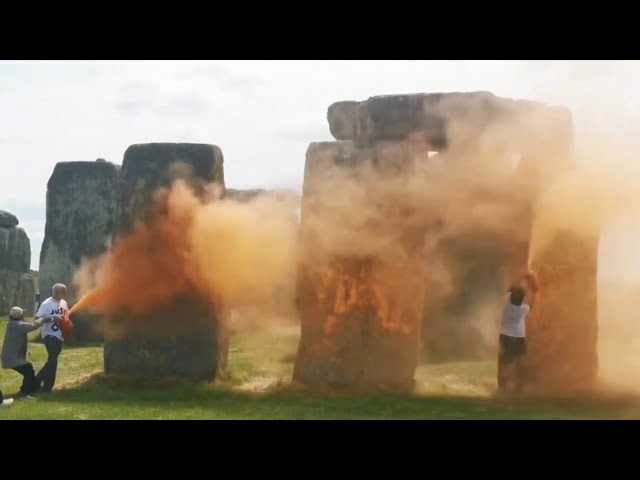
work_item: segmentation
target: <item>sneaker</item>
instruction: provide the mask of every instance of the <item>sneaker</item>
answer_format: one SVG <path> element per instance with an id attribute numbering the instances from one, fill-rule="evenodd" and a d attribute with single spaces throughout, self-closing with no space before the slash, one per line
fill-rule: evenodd
<path id="1" fill-rule="evenodd" d="M 8 399 L 4 399 L 0 405 L 0 408 L 5 408 L 13 404 L 14 400 L 15 399 L 9 398 Z"/>

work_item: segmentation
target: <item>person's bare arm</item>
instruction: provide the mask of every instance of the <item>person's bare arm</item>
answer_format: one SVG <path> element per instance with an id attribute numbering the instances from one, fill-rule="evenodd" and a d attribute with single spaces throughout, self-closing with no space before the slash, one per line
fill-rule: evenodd
<path id="1" fill-rule="evenodd" d="M 540 288 L 540 284 L 537 276 L 535 272 L 531 270 L 529 270 L 524 276 L 526 279 L 531 290 L 536 293 L 538 292 Z"/>
<path id="2" fill-rule="evenodd" d="M 60 317 L 56 315 L 43 315 L 45 316 L 37 317 L 34 321 L 34 325 L 36 325 L 39 327 L 46 323 L 58 322 L 60 319 Z"/>
<path id="3" fill-rule="evenodd" d="M 532 310 L 536 302 L 537 296 L 537 292 L 532 291 L 529 293 L 528 291 L 527 296 L 528 297 L 525 301 L 525 303 L 527 303 Z"/>
<path id="4" fill-rule="evenodd" d="M 41 326 L 45 323 L 50 323 L 54 321 L 54 316 L 42 316 L 44 317 L 37 318 L 34 320 L 34 324 L 38 324 L 36 325 Z"/>
<path id="5" fill-rule="evenodd" d="M 540 285 L 537 277 L 535 273 L 531 270 L 530 270 L 522 276 L 525 278 L 529 287 L 527 290 L 527 292 L 525 301 L 532 309 L 537 299 L 537 295 L 540 289 Z"/>

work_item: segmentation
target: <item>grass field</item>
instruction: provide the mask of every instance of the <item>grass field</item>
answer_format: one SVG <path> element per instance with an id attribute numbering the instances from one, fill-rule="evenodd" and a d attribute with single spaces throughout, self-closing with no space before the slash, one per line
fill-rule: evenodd
<path id="1" fill-rule="evenodd" d="M 295 333 L 290 330 L 234 337 L 232 342 L 229 371 L 213 384 L 146 382 L 110 378 L 102 373 L 102 347 L 98 345 L 68 345 L 60 357 L 57 387 L 53 394 L 33 399 L 19 399 L 9 408 L 0 410 L 0 419 L 525 419 L 640 418 L 640 401 L 635 397 L 598 399 L 498 399 L 493 397 L 495 367 L 492 362 L 453 363 L 420 367 L 417 374 L 418 386 L 415 395 L 358 395 L 354 394 L 304 391 L 289 386 L 297 340 Z M 12 396 L 18 389 L 21 377 L 11 370 L 1 370 L 0 386 L 6 396 Z M 44 362 L 46 353 L 42 344 L 30 343 L 30 359 L 37 370 Z M 0 339 L 4 337 L 7 319 L 0 319 Z"/>

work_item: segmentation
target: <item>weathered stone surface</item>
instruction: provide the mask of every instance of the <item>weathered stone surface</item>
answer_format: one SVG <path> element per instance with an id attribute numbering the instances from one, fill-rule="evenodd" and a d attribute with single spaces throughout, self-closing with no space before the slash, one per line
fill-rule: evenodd
<path id="1" fill-rule="evenodd" d="M 309 145 L 305 170 L 301 230 L 301 263 L 298 277 L 297 300 L 301 323 L 301 337 L 294 372 L 294 380 L 313 385 L 358 386 L 380 386 L 394 388 L 411 388 L 419 356 L 420 332 L 424 294 L 423 262 L 419 261 L 419 251 L 415 250 L 415 237 L 425 232 L 416 232 L 403 223 L 403 215 L 381 215 L 385 222 L 368 222 L 372 235 L 387 235 L 391 230 L 402 240 L 395 246 L 398 256 L 392 259 L 368 253 L 358 254 L 356 244 L 352 253 L 325 251 L 318 256 L 318 250 L 325 249 L 323 227 L 333 220 L 342 225 L 340 218 L 333 218 L 336 210 L 327 206 L 327 202 L 341 187 L 340 183 L 332 183 L 333 179 L 351 175 L 357 180 L 359 172 L 378 171 L 401 173 L 387 164 L 388 150 L 358 149 L 350 142 L 323 142 Z M 378 208 L 384 209 L 396 207 L 377 197 L 368 200 L 382 202 Z M 345 241 L 349 243 L 347 231 Z"/>
<path id="2" fill-rule="evenodd" d="M 14 300 L 13 304 L 22 308 L 25 312 L 25 316 L 33 316 L 35 312 L 35 285 L 33 276 L 29 274 L 23 274 L 18 281 Z"/>
<path id="3" fill-rule="evenodd" d="M 20 273 L 28 272 L 30 267 L 31 257 L 31 250 L 29 238 L 24 230 L 20 227 L 10 227 L 6 228 L 0 228 L 0 269 L 8 269 Z"/>
<path id="4" fill-rule="evenodd" d="M 6 269 L 0 269 L 0 315 L 8 315 L 11 307 L 14 306 L 14 302 L 16 297 L 16 293 L 21 276 L 21 273 Z"/>
<path id="5" fill-rule="evenodd" d="M 217 362 L 216 350 L 211 348 L 211 341 L 199 333 L 192 336 L 169 337 L 160 339 L 144 337 L 131 337 L 118 341 L 111 341 L 105 344 L 104 351 L 105 371 L 110 374 L 123 375 L 133 375 L 137 377 L 152 378 L 187 378 L 201 380 L 207 380 L 215 377 L 219 368 Z M 225 367 L 220 364 L 220 370 Z M 199 361 L 192 361 L 195 357 Z"/>
<path id="6" fill-rule="evenodd" d="M 566 108 L 548 106 L 541 103 L 497 97 L 489 92 L 451 92 L 377 96 L 361 102 L 337 102 L 329 107 L 328 118 L 331 133 L 336 139 L 355 141 L 364 146 L 383 140 L 404 140 L 419 133 L 430 146 L 430 150 L 440 151 L 456 143 L 471 141 L 485 134 L 488 127 L 492 129 L 491 136 L 496 140 L 508 142 L 512 145 L 519 143 L 523 145 L 517 148 L 524 149 L 541 141 L 548 142 L 557 139 L 562 142 L 572 135 L 571 114 Z M 503 130 L 496 134 L 496 128 Z"/>
<path id="7" fill-rule="evenodd" d="M 118 175 L 116 165 L 106 162 L 80 161 L 78 162 L 61 162 L 56 165 L 47 185 L 47 205 L 45 234 L 40 257 L 40 271 L 39 288 L 43 300 L 49 296 L 53 285 L 60 281 L 68 286 L 68 300 L 70 307 L 78 300 L 73 283 L 73 275 L 83 258 L 92 258 L 104 253 L 110 244 L 114 228 L 117 209 Z"/>
<path id="8" fill-rule="evenodd" d="M 358 138 L 358 118 L 360 102 L 352 101 L 337 102 L 329 106 L 327 113 L 327 118 L 329 123 L 331 135 L 338 140 L 352 140 Z"/>
<path id="9" fill-rule="evenodd" d="M 180 177 L 188 177 L 194 180 L 206 183 L 216 183 L 224 188 L 223 155 L 218 146 L 205 144 L 169 143 L 134 144 L 126 150 L 120 172 L 119 211 L 117 226 L 119 234 L 131 230 L 136 219 L 149 218 L 153 204 L 152 197 L 158 187 L 170 185 L 173 179 Z"/>
<path id="10" fill-rule="evenodd" d="M 19 222 L 16 216 L 9 212 L 2 210 L 0 210 L 0 227 L 13 227 L 18 226 Z"/>
<path id="11" fill-rule="evenodd" d="M 220 352 L 219 343 L 224 341 L 224 332 L 218 333 L 219 328 L 217 315 L 204 306 L 194 295 L 188 298 L 168 299 L 168 304 L 149 314 L 146 322 L 153 320 L 159 327 L 153 331 L 137 335 L 133 329 L 136 324 L 145 324 L 145 318 L 123 318 L 117 320 L 127 326 L 124 338 L 107 338 L 105 346 L 105 372 L 146 377 L 182 377 L 199 379 L 215 377 L 220 364 L 226 364 L 219 358 Z M 215 182 L 224 188 L 223 157 L 221 150 L 217 146 L 201 144 L 162 144 L 131 145 L 125 153 L 120 175 L 119 208 L 117 235 L 123 235 L 130 231 L 136 221 L 146 221 L 153 218 L 153 195 L 158 187 L 169 185 L 174 178 L 187 176 L 193 181 L 196 192 L 204 193 L 204 184 Z"/>
<path id="12" fill-rule="evenodd" d="M 150 378 L 185 378 L 201 380 L 214 378 L 219 370 L 226 367 L 226 358 L 220 358 L 220 351 L 228 352 L 228 339 L 224 330 L 219 332 L 215 316 L 194 298 L 183 297 L 167 305 L 160 312 L 151 312 L 147 315 L 134 319 L 123 317 L 116 320 L 128 326 L 121 337 L 107 337 L 104 349 L 104 359 L 105 373 Z M 158 328 L 136 330 L 136 326 L 131 324 L 132 321 L 142 325 L 149 325 L 149 321 L 158 322 Z M 224 348 L 218 349 L 219 343 Z"/>

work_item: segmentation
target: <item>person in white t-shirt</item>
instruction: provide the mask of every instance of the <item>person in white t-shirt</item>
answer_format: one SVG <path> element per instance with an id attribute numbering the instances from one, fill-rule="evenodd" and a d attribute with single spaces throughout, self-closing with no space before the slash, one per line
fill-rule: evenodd
<path id="1" fill-rule="evenodd" d="M 521 359 L 527 352 L 525 320 L 534 303 L 539 286 L 535 272 L 529 271 L 521 277 L 519 284 L 512 286 L 507 293 L 503 312 L 499 339 L 500 349 L 498 360 L 498 387 L 500 392 L 506 392 L 509 379 L 508 368 L 515 363 L 515 392 L 521 393 L 523 385 L 523 374 L 521 364 Z"/>
<path id="2" fill-rule="evenodd" d="M 36 314 L 36 321 L 42 320 L 48 323 L 44 323 L 41 331 L 41 335 L 47 351 L 48 357 L 46 362 L 40 371 L 36 374 L 36 380 L 41 392 L 46 393 L 51 392 L 55 383 L 58 363 L 58 358 L 61 352 L 63 343 L 63 337 L 60 322 L 68 313 L 68 307 L 66 301 L 67 288 L 64 284 L 58 283 L 53 286 L 52 291 L 52 296 L 43 301 Z"/>

